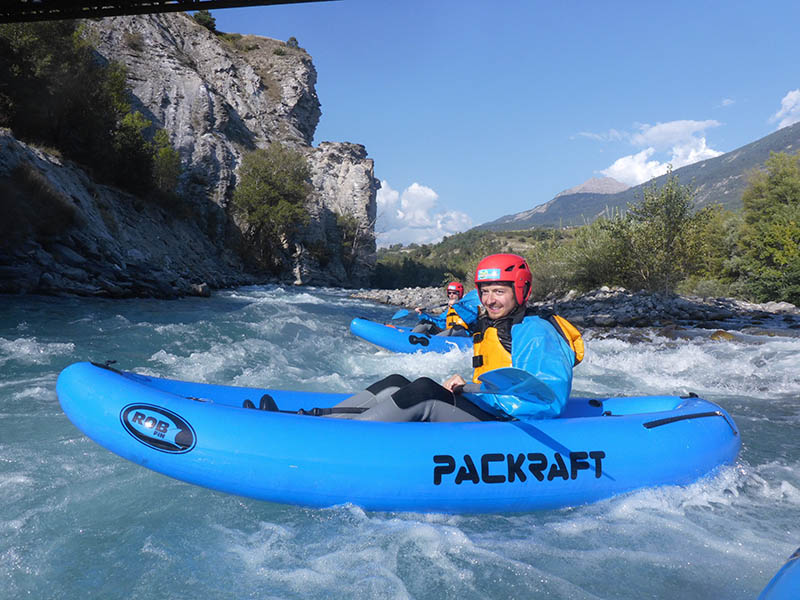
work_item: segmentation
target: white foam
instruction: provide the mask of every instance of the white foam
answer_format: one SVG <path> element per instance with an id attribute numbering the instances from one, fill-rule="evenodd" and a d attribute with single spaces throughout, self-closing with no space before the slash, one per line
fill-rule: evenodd
<path id="1" fill-rule="evenodd" d="M 456 350 L 446 353 L 429 353 L 399 354 L 384 350 L 376 350 L 346 357 L 345 367 L 349 373 L 360 379 L 369 378 L 374 378 L 378 379 L 390 373 L 398 373 L 410 379 L 426 376 L 438 381 L 442 381 L 450 375 L 457 373 L 469 378 L 471 370 L 471 352 Z"/>
<path id="2" fill-rule="evenodd" d="M 717 342 L 706 339 L 678 340 L 655 338 L 652 343 L 632 343 L 612 338 L 604 339 L 588 337 L 586 359 L 575 370 L 574 388 L 582 390 L 591 390 L 597 395 L 681 394 L 689 391 L 771 398 L 778 394 L 800 395 L 800 374 L 794 367 L 800 348 L 800 338 L 770 338 L 758 343 Z"/>
<path id="3" fill-rule="evenodd" d="M 754 597 L 797 544 L 797 514 L 800 507 L 800 458 L 793 435 L 798 419 L 797 338 L 765 338 L 726 342 L 657 338 L 642 344 L 587 334 L 587 360 L 575 370 L 575 389 L 598 395 L 633 395 L 691 390 L 726 401 L 743 432 L 742 462 L 696 484 L 642 490 L 586 506 L 516 515 L 464 515 L 368 513 L 352 505 L 313 510 L 243 499 L 175 481 L 120 459 L 85 437 L 58 412 L 54 391 L 56 371 L 75 355 L 79 360 L 101 350 L 120 360 L 120 368 L 189 380 L 317 391 L 353 392 L 393 372 L 440 381 L 452 373 L 470 374 L 470 352 L 403 355 L 380 350 L 349 334 L 349 322 L 356 313 L 391 314 L 391 308 L 346 298 L 344 291 L 270 286 L 214 293 L 213 298 L 182 301 L 74 302 L 60 312 L 74 339 L 52 333 L 52 322 L 25 316 L 26 328 L 6 328 L 0 341 L 0 483 L 0 597 L 45 597 L 56 588 L 65 597 L 78 597 L 98 581 L 115 581 L 120 565 L 136 565 L 129 577 L 147 572 L 130 597 L 151 595 L 150 581 L 172 582 L 192 597 L 323 598 L 612 598 L 657 595 L 667 598 Z"/>
<path id="4" fill-rule="evenodd" d="M 72 354 L 75 349 L 75 344 L 71 342 L 40 342 L 34 337 L 23 337 L 14 339 L 0 338 L 0 367 L 12 362 L 17 362 L 30 365 L 35 364 L 48 364 L 53 357 Z"/>

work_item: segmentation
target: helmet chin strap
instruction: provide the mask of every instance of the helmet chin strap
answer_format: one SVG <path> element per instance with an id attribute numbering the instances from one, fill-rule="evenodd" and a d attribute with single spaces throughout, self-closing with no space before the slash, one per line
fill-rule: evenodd
<path id="1" fill-rule="evenodd" d="M 531 292 L 531 286 L 532 288 L 531 282 L 526 282 L 523 292 L 522 304 L 526 304 Z"/>

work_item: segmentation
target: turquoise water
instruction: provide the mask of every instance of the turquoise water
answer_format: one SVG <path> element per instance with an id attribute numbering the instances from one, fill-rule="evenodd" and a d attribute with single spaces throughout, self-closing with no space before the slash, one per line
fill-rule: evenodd
<path id="1" fill-rule="evenodd" d="M 678 341 L 655 337 L 643 343 L 618 330 L 614 336 L 587 331 L 587 359 L 576 370 L 574 393 L 593 396 L 696 392 L 726 407 L 740 427 L 744 447 L 737 465 L 695 485 L 645 490 L 585 507 L 517 515 L 460 516 L 365 512 L 355 505 L 313 510 L 237 498 L 179 482 L 125 461 L 89 441 L 62 415 L 54 389 L 58 372 L 73 361 L 117 359 L 120 369 L 197 381 L 346 393 L 361 388 L 390 372 L 441 379 L 454 372 L 469 373 L 469 354 L 394 355 L 349 336 L 348 323 L 355 316 L 387 321 L 397 308 L 350 299 L 342 290 L 266 286 L 220 292 L 208 299 L 118 300 L 0 296 L 0 598 L 172 598 L 372 598 L 733 599 L 753 599 L 800 542 L 800 337 L 750 335 L 736 342 Z"/>

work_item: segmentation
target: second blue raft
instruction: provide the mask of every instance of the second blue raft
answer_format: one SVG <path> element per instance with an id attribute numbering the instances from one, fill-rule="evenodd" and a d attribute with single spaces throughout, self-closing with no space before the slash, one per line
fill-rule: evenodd
<path id="1" fill-rule="evenodd" d="M 472 348 L 472 338 L 468 336 L 439 336 L 413 332 L 411 328 L 383 324 L 360 318 L 354 318 L 349 326 L 352 334 L 371 343 L 394 352 L 405 353 L 428 352 L 445 353 L 455 349 L 460 350 Z"/>

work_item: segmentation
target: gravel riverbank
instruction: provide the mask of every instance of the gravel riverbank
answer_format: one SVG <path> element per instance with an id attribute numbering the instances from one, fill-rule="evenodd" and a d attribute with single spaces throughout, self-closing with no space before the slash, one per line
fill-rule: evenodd
<path id="1" fill-rule="evenodd" d="M 680 328 L 693 328 L 736 331 L 781 330 L 800 336 L 800 309 L 792 304 L 784 302 L 757 304 L 729 298 L 707 298 L 669 294 L 655 294 L 644 292 L 631 292 L 623 288 L 604 287 L 586 293 L 570 292 L 560 297 L 538 302 L 530 302 L 531 306 L 558 313 L 582 328 L 643 327 L 663 328 L 668 331 Z M 392 290 L 361 290 L 351 296 L 401 307 L 437 307 L 446 301 L 441 288 L 417 288 Z"/>

